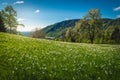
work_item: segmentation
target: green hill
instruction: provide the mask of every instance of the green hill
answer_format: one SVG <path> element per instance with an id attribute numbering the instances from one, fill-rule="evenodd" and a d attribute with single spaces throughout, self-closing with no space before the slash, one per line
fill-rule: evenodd
<path id="1" fill-rule="evenodd" d="M 43 28 L 43 30 L 46 34 L 46 36 L 53 37 L 60 37 L 61 36 L 66 32 L 67 28 L 71 27 L 74 28 L 77 21 L 81 20 L 79 19 L 75 19 L 71 20 L 68 20 L 56 23 L 52 25 L 46 26 L 48 27 Z M 113 31 L 114 29 L 114 27 L 118 26 L 120 28 L 119 24 L 120 26 L 120 18 L 114 19 L 104 18 L 102 19 L 105 26 L 104 25 L 105 29 L 111 30 L 109 31 Z"/>
<path id="2" fill-rule="evenodd" d="M 20 36 L 9 34 L 4 33 L 0 33 L 0 80 L 120 80 L 120 45 L 116 45 L 98 44 L 94 44 L 76 43 L 72 43 L 60 42 L 52 41 L 41 39 L 37 39 Z"/>
<path id="3" fill-rule="evenodd" d="M 73 28 L 74 27 L 76 22 L 80 20 L 78 19 L 75 19 L 71 20 L 67 20 L 53 24 L 54 25 L 50 25 L 44 28 L 43 29 L 43 30 L 46 34 L 46 36 L 53 37 L 59 37 L 68 29 L 66 28 L 72 27 Z"/>

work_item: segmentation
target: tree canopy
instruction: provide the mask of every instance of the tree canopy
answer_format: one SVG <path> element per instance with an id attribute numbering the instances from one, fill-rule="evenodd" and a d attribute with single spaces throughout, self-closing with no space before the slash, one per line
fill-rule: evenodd
<path id="1" fill-rule="evenodd" d="M 70 36 L 69 35 L 69 39 L 71 37 L 72 39 L 71 40 L 79 42 L 89 42 L 94 43 L 94 40 L 98 39 L 103 38 L 103 34 L 104 36 L 103 32 L 105 32 L 103 30 L 104 26 L 103 28 L 103 23 L 101 18 L 101 14 L 99 9 L 91 9 L 93 10 L 89 10 L 87 14 L 82 18 L 84 19 L 80 19 L 76 24 L 74 29 L 73 27 L 73 31 L 72 29 L 71 32 L 73 36 Z M 69 31 L 66 31 L 66 36 L 68 33 L 69 32 L 70 35 L 70 29 Z"/>
<path id="2" fill-rule="evenodd" d="M 6 29 L 4 24 L 2 14 L 0 10 L 0 32 L 6 32 Z"/>
<path id="3" fill-rule="evenodd" d="M 17 33 L 17 30 L 16 30 L 18 26 L 18 25 L 25 26 L 23 24 L 19 24 L 19 22 L 17 20 L 17 13 L 15 9 L 10 5 L 8 5 L 1 11 L 1 15 L 3 16 L 3 22 L 6 28 L 7 28 L 7 32 L 12 33 Z"/>

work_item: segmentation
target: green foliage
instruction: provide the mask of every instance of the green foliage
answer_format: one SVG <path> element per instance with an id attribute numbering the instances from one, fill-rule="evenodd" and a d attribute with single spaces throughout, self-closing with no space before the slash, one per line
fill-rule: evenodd
<path id="1" fill-rule="evenodd" d="M 11 5 L 7 5 L 3 11 L 4 19 L 5 26 L 7 27 L 9 32 L 12 33 L 12 31 L 16 30 L 17 26 L 18 23 L 16 18 L 17 14 L 13 7 Z"/>
<path id="2" fill-rule="evenodd" d="M 3 17 L 3 21 L 5 25 L 6 29 L 7 27 L 7 32 L 17 34 L 16 28 L 17 30 L 18 25 L 23 26 L 25 26 L 23 24 L 19 24 L 17 20 L 17 13 L 11 5 L 7 5 L 1 12 Z"/>
<path id="3" fill-rule="evenodd" d="M 73 30 L 69 30 L 69 28 L 66 32 L 66 39 L 67 41 L 76 42 L 89 42 L 93 43 L 95 39 L 97 43 L 98 42 L 103 42 L 101 41 L 102 40 L 98 41 L 98 37 L 100 40 L 104 35 L 103 22 L 102 22 L 99 9 L 92 9 L 94 10 L 90 10 L 84 18 L 85 19 L 82 19 L 76 23 L 75 29 L 74 27 Z"/>
<path id="4" fill-rule="evenodd" d="M 90 10 L 84 18 L 84 19 L 79 21 L 76 25 L 76 30 L 77 28 L 80 33 L 84 38 L 82 39 L 86 38 L 84 39 L 88 38 L 89 39 L 91 43 L 93 43 L 96 37 L 99 36 L 100 36 L 100 35 L 102 31 L 101 32 L 102 28 L 102 24 L 101 15 L 99 14 L 101 14 L 99 10 L 100 9 L 94 9 Z"/>
<path id="5" fill-rule="evenodd" d="M 69 27 L 66 31 L 64 38 L 65 41 L 72 42 L 79 42 L 79 33 L 74 30 L 75 29 L 70 28 Z"/>
<path id="6" fill-rule="evenodd" d="M 79 20 L 76 24 L 74 28 L 67 29 L 66 32 L 65 41 L 74 42 L 92 43 L 120 43 L 120 36 L 119 32 L 120 33 L 119 29 L 120 29 L 120 18 L 114 20 L 110 19 L 101 19 L 101 14 L 99 9 L 92 9 L 94 10 L 90 10 L 84 18 Z M 115 27 L 119 28 L 116 30 L 116 29 L 114 30 Z"/>
<path id="7" fill-rule="evenodd" d="M 116 43 L 120 43 L 120 29 L 117 27 L 116 27 L 113 32 L 111 36 L 111 39 L 115 41 Z"/>
<path id="8" fill-rule="evenodd" d="M 71 42 L 71 37 L 72 39 L 71 35 L 72 37 L 72 29 L 70 28 L 68 28 L 65 34 L 66 41 Z"/>
<path id="9" fill-rule="evenodd" d="M 3 17 L 1 13 L 1 10 L 0 13 L 0 32 L 6 32 L 6 30 L 5 25 L 3 21 Z"/>
<path id="10" fill-rule="evenodd" d="M 79 44 L 60 42 L 45 40 L 30 38 L 19 36 L 8 34 L 0 33 L 0 80 L 120 80 L 120 68 L 119 63 L 120 65 L 120 53 L 119 55 L 120 49 L 120 45 L 95 44 L 82 44 L 84 43 Z"/>

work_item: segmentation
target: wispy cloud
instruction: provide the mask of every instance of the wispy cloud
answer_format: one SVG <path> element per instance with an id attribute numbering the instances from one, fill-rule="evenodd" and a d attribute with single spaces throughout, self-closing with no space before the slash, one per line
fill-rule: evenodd
<path id="1" fill-rule="evenodd" d="M 38 8 L 35 12 L 35 13 L 39 13 L 40 11 Z"/>
<path id="2" fill-rule="evenodd" d="M 23 4 L 25 2 L 23 1 L 17 1 L 13 4 Z"/>
<path id="3" fill-rule="evenodd" d="M 114 11 L 119 11 L 120 10 L 120 6 L 119 6 L 115 8 L 114 7 Z"/>
<path id="4" fill-rule="evenodd" d="M 2 5 L 7 5 L 9 3 L 3 2 Z"/>
<path id="5" fill-rule="evenodd" d="M 19 18 L 16 20 L 20 22 L 26 20 L 22 18 Z"/>

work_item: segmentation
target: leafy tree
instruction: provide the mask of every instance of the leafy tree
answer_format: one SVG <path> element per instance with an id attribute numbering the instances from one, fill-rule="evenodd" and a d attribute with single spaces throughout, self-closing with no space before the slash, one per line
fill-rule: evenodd
<path id="1" fill-rule="evenodd" d="M 80 33 L 78 32 L 74 29 L 72 30 L 72 34 L 71 38 L 72 36 L 71 41 L 74 42 L 81 42 L 80 37 L 82 35 L 78 34 Z"/>
<path id="2" fill-rule="evenodd" d="M 71 28 L 68 28 L 65 34 L 65 38 L 64 36 L 65 40 L 63 41 L 75 42 L 79 42 L 79 36 L 78 32 L 75 32 L 77 31 Z"/>
<path id="3" fill-rule="evenodd" d="M 68 28 L 65 34 L 65 38 L 67 42 L 68 41 L 71 42 L 72 34 L 72 28 Z"/>
<path id="4" fill-rule="evenodd" d="M 17 17 L 17 13 L 11 5 L 7 5 L 3 11 L 2 9 L 2 13 L 4 17 L 4 21 L 5 25 L 10 33 L 12 33 L 12 31 L 16 31 L 18 24 L 16 17 Z"/>
<path id="5" fill-rule="evenodd" d="M 4 24 L 3 19 L 1 12 L 0 13 L 0 32 L 6 32 L 6 29 Z"/>
<path id="6" fill-rule="evenodd" d="M 88 28 L 86 26 L 88 25 L 87 21 L 86 21 L 83 19 L 81 19 L 81 20 L 77 22 L 75 27 L 75 31 L 79 33 L 78 37 L 79 35 L 79 39 L 80 41 L 78 42 L 85 42 L 85 39 L 88 39 Z"/>
<path id="7" fill-rule="evenodd" d="M 84 39 L 88 38 L 89 39 L 92 44 L 97 36 L 102 36 L 99 34 L 101 34 L 103 29 L 101 28 L 103 28 L 102 25 L 101 14 L 99 9 L 93 9 L 91 10 L 90 10 L 84 18 L 85 19 L 80 20 L 76 25 L 76 30 L 78 30 L 81 34 Z"/>
<path id="8" fill-rule="evenodd" d="M 45 38 L 45 33 L 41 30 L 43 29 L 39 29 L 37 28 L 32 32 L 31 37 L 36 38 Z"/>

